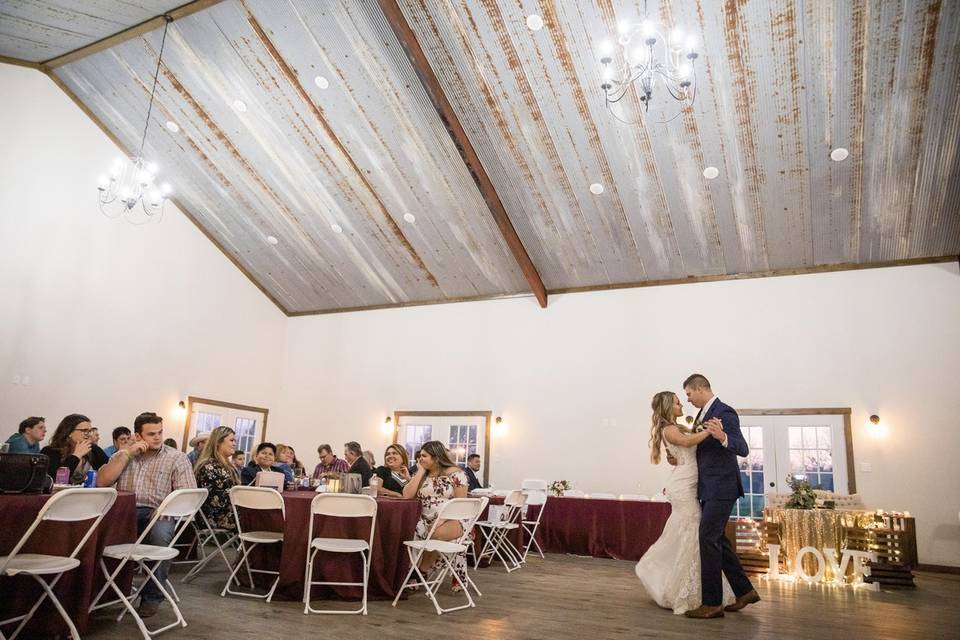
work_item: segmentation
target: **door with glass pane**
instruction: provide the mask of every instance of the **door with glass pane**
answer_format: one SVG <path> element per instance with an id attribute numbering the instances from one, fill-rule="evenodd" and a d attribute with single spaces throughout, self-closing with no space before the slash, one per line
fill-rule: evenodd
<path id="1" fill-rule="evenodd" d="M 199 433 L 209 432 L 221 425 L 235 429 L 237 449 L 249 455 L 265 437 L 268 409 L 189 396 L 187 426 L 185 430 L 183 449 L 187 451 L 189 441 Z"/>
<path id="2" fill-rule="evenodd" d="M 396 412 L 394 421 L 397 426 L 395 434 L 395 442 L 404 446 L 413 465 L 413 455 L 426 441 L 437 440 L 443 443 L 448 449 L 451 460 L 463 469 L 469 455 L 480 454 L 485 486 L 489 481 L 489 445 L 491 412 Z"/>
<path id="3" fill-rule="evenodd" d="M 787 476 L 804 476 L 814 488 L 842 494 L 853 491 L 848 472 L 847 460 L 852 458 L 852 451 L 848 451 L 849 435 L 849 410 L 805 410 L 811 413 L 797 413 L 804 410 L 745 410 L 740 412 L 741 429 L 750 449 L 749 456 L 738 459 L 745 496 L 739 500 L 733 516 L 761 518 L 768 493 L 790 493 Z"/>

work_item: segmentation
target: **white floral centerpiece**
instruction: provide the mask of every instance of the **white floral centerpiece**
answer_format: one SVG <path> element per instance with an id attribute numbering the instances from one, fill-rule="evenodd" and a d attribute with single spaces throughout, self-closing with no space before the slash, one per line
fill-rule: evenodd
<path id="1" fill-rule="evenodd" d="M 566 480 L 557 480 L 552 482 L 548 485 L 548 489 L 554 494 L 552 495 L 559 497 L 563 495 L 565 490 L 571 489 L 572 487 L 571 483 Z"/>

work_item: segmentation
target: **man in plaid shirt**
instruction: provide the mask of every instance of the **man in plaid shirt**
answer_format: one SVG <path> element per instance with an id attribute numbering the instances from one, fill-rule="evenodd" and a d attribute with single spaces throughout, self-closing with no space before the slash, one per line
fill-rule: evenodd
<path id="1" fill-rule="evenodd" d="M 138 532 L 142 533 L 152 517 L 154 511 L 167 495 L 178 489 L 195 488 L 196 482 L 192 467 L 186 455 L 178 450 L 163 444 L 163 427 L 162 418 L 154 413 L 146 412 L 136 417 L 134 424 L 134 442 L 128 448 L 119 450 L 98 470 L 97 487 L 107 487 L 116 483 L 116 490 L 136 493 Z M 156 613 L 163 596 L 152 580 L 148 581 L 141 592 L 141 600 L 138 612 L 141 618 L 150 617 Z M 151 545 L 168 546 L 174 534 L 174 520 L 162 519 L 157 522 L 144 542 Z M 162 583 L 167 579 L 170 561 L 163 561 L 155 571 L 156 578 Z"/>
<path id="2" fill-rule="evenodd" d="M 317 478 L 327 477 L 332 474 L 347 473 L 350 466 L 346 460 L 338 458 L 333 452 L 330 444 L 321 444 L 318 448 L 318 453 L 320 457 L 320 462 L 315 468 L 312 477 Z"/>

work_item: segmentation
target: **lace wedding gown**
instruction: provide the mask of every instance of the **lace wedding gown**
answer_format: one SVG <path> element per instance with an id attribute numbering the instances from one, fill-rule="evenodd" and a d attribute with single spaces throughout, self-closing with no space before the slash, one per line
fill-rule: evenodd
<path id="1" fill-rule="evenodd" d="M 700 519 L 700 506 L 697 497 L 698 471 L 696 457 L 696 447 L 680 447 L 665 442 L 667 450 L 678 461 L 671 474 L 666 490 L 672 510 L 661 536 L 647 551 L 636 565 L 636 573 L 648 593 L 661 607 L 672 609 L 676 615 L 701 606 L 701 583 L 698 530 Z M 725 576 L 723 582 L 723 605 L 732 604 L 735 598 Z"/>

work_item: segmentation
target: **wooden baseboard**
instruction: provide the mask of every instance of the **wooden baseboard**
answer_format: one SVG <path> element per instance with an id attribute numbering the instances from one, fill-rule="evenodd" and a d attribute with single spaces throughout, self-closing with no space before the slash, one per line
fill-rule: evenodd
<path id="1" fill-rule="evenodd" d="M 935 564 L 919 564 L 915 567 L 917 571 L 922 571 L 936 573 L 943 573 L 960 575 L 960 567 L 956 566 L 941 565 Z"/>

